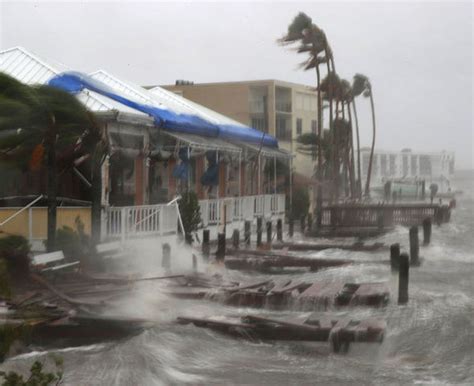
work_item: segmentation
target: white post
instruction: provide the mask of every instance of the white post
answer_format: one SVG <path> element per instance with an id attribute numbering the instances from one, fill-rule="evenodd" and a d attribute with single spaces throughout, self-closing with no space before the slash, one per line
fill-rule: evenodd
<path id="1" fill-rule="evenodd" d="M 260 171 L 261 165 L 261 157 L 259 152 L 258 157 L 258 168 L 257 189 L 257 195 L 260 195 L 261 193 L 261 175 Z"/>
<path id="2" fill-rule="evenodd" d="M 121 240 L 123 244 L 125 242 L 126 234 L 126 216 L 127 208 L 122 208 L 121 211 Z"/>

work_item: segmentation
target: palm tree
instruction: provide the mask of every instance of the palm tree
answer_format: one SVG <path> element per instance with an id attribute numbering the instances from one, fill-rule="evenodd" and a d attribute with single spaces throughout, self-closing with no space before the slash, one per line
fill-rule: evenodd
<path id="1" fill-rule="evenodd" d="M 317 135 L 315 142 L 317 149 L 318 165 L 317 172 L 318 180 L 316 210 L 316 220 L 318 228 L 321 224 L 322 220 L 322 190 L 323 168 L 322 151 L 321 147 L 322 141 L 322 103 L 320 85 L 321 82 L 320 65 L 327 62 L 327 57 L 321 54 L 327 51 L 327 42 L 326 37 L 323 31 L 313 23 L 311 18 L 305 14 L 300 12 L 294 19 L 288 28 L 287 34 L 279 40 L 280 44 L 285 45 L 295 43 L 299 43 L 297 50 L 298 53 L 309 53 L 308 59 L 301 64 L 304 70 L 309 70 L 314 68 L 316 72 L 317 84 Z"/>
<path id="2" fill-rule="evenodd" d="M 356 131 L 357 151 L 357 177 L 358 175 L 357 182 L 357 195 L 360 200 L 362 192 L 361 171 L 360 148 L 360 142 L 359 129 L 357 111 L 356 107 L 355 98 L 354 88 L 352 86 L 352 100 L 351 100 L 354 113 L 354 118 Z M 351 108 L 349 105 L 349 113 Z"/>
<path id="3" fill-rule="evenodd" d="M 355 177 L 355 162 L 354 157 L 353 134 L 353 125 L 351 109 L 351 104 L 353 100 L 353 96 L 351 84 L 346 80 L 342 80 L 341 83 L 343 102 L 343 118 L 345 117 L 344 108 L 347 108 L 348 120 L 350 131 L 350 149 L 349 147 L 350 155 L 350 159 L 347 153 L 347 158 L 349 177 L 351 198 L 355 198 L 356 194 Z"/>
<path id="4" fill-rule="evenodd" d="M 51 251 L 55 249 L 58 175 L 58 160 L 65 161 L 70 164 L 79 155 L 96 147 L 99 130 L 91 119 L 91 115 L 81 103 L 71 94 L 49 86 L 28 86 L 5 74 L 0 73 L 0 132 L 2 136 L 0 143 L 0 152 L 3 159 L 20 161 L 24 164 L 27 159 L 29 167 L 35 168 L 43 162 L 44 154 L 46 159 L 47 181 L 48 218 L 47 239 L 47 250 Z M 97 177 L 94 181 L 97 185 Z"/>
<path id="5" fill-rule="evenodd" d="M 372 87 L 370 82 L 367 76 L 360 74 L 356 74 L 354 77 L 353 88 L 354 96 L 357 96 L 361 94 L 365 97 L 370 98 L 372 118 L 372 125 L 373 129 L 372 142 L 368 168 L 367 177 L 364 195 L 369 198 L 370 194 L 370 184 L 374 151 L 375 147 L 376 133 L 376 125 L 374 104 Z"/>
<path id="6" fill-rule="evenodd" d="M 330 125 L 329 129 L 331 133 L 332 141 L 332 147 L 331 147 L 333 190 L 333 200 L 337 202 L 339 195 L 339 164 L 338 133 L 334 126 L 334 123 L 338 116 L 338 107 L 341 96 L 341 81 L 338 75 L 334 72 L 329 72 L 325 78 L 321 81 L 320 88 L 323 95 L 323 99 L 329 101 L 330 111 Z M 336 102 L 335 110 L 335 117 L 333 117 L 333 103 Z"/>

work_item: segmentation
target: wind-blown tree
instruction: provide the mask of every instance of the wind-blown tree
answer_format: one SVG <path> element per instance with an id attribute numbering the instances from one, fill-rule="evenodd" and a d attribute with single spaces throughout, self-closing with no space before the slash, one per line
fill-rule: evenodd
<path id="1" fill-rule="evenodd" d="M 362 95 L 365 97 L 370 98 L 372 118 L 372 126 L 373 130 L 372 139 L 371 149 L 368 168 L 367 177 L 364 194 L 366 197 L 370 197 L 370 185 L 372 168 L 376 137 L 376 125 L 374 104 L 372 86 L 367 76 L 361 74 L 357 74 L 354 76 L 353 87 L 353 92 L 354 96 Z"/>
<path id="2" fill-rule="evenodd" d="M 325 78 L 321 81 L 320 88 L 323 99 L 329 102 L 330 110 L 330 125 L 329 129 L 331 133 L 332 142 L 331 151 L 332 166 L 331 168 L 333 175 L 332 174 L 333 184 L 333 200 L 337 202 L 339 195 L 339 177 L 338 177 L 340 166 L 338 161 L 339 157 L 338 141 L 337 132 L 334 127 L 334 122 L 338 115 L 337 113 L 338 101 L 341 97 L 341 81 L 338 75 L 334 72 L 329 72 Z M 336 113 L 334 119 L 333 110 L 333 105 L 336 101 Z"/>
<path id="3" fill-rule="evenodd" d="M 352 97 L 351 102 L 354 114 L 354 119 L 356 132 L 357 154 L 357 195 L 360 200 L 362 193 L 361 167 L 360 152 L 360 140 L 358 120 L 357 111 L 355 100 L 354 86 L 352 84 L 352 92 L 351 90 Z M 351 110 L 351 109 L 350 105 L 349 108 L 349 114 Z"/>
<path id="4" fill-rule="evenodd" d="M 356 198 L 355 169 L 354 151 L 353 138 L 353 125 L 351 109 L 351 104 L 353 100 L 352 88 L 350 83 L 346 80 L 341 80 L 341 88 L 343 108 L 343 119 L 345 119 L 345 112 L 347 108 L 347 116 L 350 132 L 350 136 L 349 140 L 350 142 L 350 146 L 349 153 L 345 153 L 346 159 L 347 170 L 349 174 L 349 178 L 350 194 L 351 198 Z"/>
<path id="5" fill-rule="evenodd" d="M 314 143 L 316 148 L 313 154 L 317 154 L 318 164 L 317 172 L 318 180 L 316 210 L 316 222 L 319 227 L 322 221 L 322 187 L 323 165 L 321 144 L 322 142 L 322 103 L 320 86 L 321 80 L 320 65 L 328 61 L 326 55 L 328 45 L 326 37 L 324 33 L 319 27 L 312 23 L 312 19 L 304 13 L 300 12 L 288 27 L 287 34 L 280 39 L 279 43 L 283 45 L 294 44 L 300 44 L 297 48 L 297 53 L 308 53 L 308 58 L 300 65 L 305 71 L 315 69 L 316 73 L 317 93 L 317 134 L 314 138 Z M 307 141 L 311 137 L 306 137 Z"/>
<path id="6" fill-rule="evenodd" d="M 42 165 L 46 166 L 47 178 L 48 223 L 47 234 L 47 250 L 52 251 L 55 247 L 58 179 L 58 164 L 73 165 L 74 160 L 88 151 L 96 152 L 100 149 L 97 145 L 100 140 L 99 130 L 91 118 L 92 116 L 80 102 L 72 95 L 59 89 L 44 85 L 36 86 L 28 86 L 5 74 L 0 73 L 0 153 L 3 161 L 13 161 L 23 168 L 37 169 Z M 97 186 L 97 178 L 93 177 L 93 183 Z"/>

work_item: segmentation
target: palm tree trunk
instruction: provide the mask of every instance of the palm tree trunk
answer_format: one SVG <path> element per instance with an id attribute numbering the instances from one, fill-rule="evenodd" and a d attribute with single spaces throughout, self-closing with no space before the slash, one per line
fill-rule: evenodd
<path id="1" fill-rule="evenodd" d="M 375 115 L 374 104 L 372 90 L 370 87 L 370 97 L 371 107 L 372 117 L 373 135 L 370 156 L 369 161 L 368 172 L 365 190 L 365 196 L 369 197 L 370 195 L 370 182 L 371 178 L 372 166 L 374 152 L 376 136 L 376 126 Z"/>
<path id="2" fill-rule="evenodd" d="M 317 189 L 316 212 L 316 223 L 318 230 L 321 226 L 322 222 L 322 196 L 323 192 L 322 185 L 323 176 L 322 153 L 322 105 L 321 101 L 320 80 L 320 72 L 319 65 L 316 65 L 317 85 L 317 110 L 318 108 L 317 117 L 317 137 L 318 141 L 317 148 L 317 159 L 318 165 L 317 174 L 318 182 Z"/>
<path id="3" fill-rule="evenodd" d="M 355 177 L 355 162 L 354 157 L 353 134 L 353 124 L 351 110 L 351 102 L 349 101 L 348 100 L 347 105 L 348 115 L 350 127 L 350 145 L 351 159 L 349 173 L 350 185 L 351 197 L 353 200 L 356 196 Z"/>
<path id="4" fill-rule="evenodd" d="M 47 217 L 47 251 L 51 252 L 55 250 L 56 240 L 57 214 L 57 167 L 55 145 L 55 133 L 52 133 L 48 139 L 47 150 L 47 200 L 48 204 Z"/>
<path id="5" fill-rule="evenodd" d="M 353 98 L 352 103 L 352 104 L 354 112 L 355 123 L 356 129 L 357 151 L 357 163 L 358 181 L 357 188 L 358 192 L 357 193 L 359 198 L 361 198 L 362 192 L 361 168 L 360 151 L 360 146 L 359 127 L 358 122 L 357 111 L 355 101 Z"/>

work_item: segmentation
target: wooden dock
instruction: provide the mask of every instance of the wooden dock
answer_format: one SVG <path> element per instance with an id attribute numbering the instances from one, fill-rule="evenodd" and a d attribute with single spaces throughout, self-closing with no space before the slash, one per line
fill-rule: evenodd
<path id="1" fill-rule="evenodd" d="M 439 224 L 446 223 L 450 221 L 451 208 L 447 205 L 417 203 L 412 204 L 344 204 L 327 206 L 323 208 L 321 229 L 313 232 L 315 234 L 323 232 L 329 229 L 335 230 L 352 228 L 361 231 L 364 229 L 371 229 L 375 232 L 392 228 L 397 225 L 411 226 L 414 225 L 421 225 L 426 218 L 430 218 L 433 223 Z"/>

